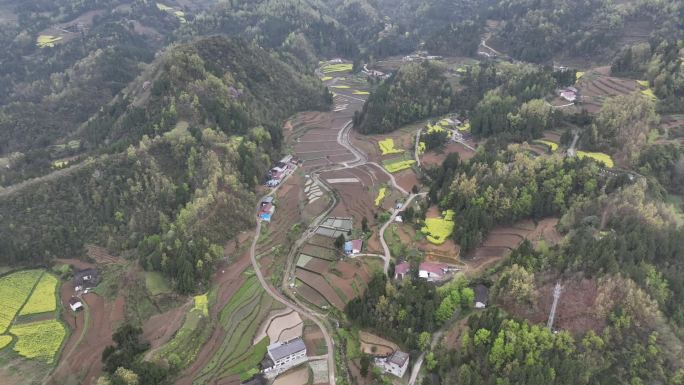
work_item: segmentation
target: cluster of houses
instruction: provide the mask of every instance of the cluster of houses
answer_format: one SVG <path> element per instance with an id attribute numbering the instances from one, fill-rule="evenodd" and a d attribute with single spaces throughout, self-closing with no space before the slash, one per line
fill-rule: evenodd
<path id="1" fill-rule="evenodd" d="M 426 280 L 429 282 L 440 283 L 449 279 L 454 275 L 451 273 L 458 271 L 459 269 L 443 263 L 431 262 L 426 261 L 421 263 L 418 268 L 418 277 Z M 489 295 L 489 291 L 488 287 L 482 284 L 478 284 L 472 288 L 475 294 L 474 305 L 475 309 L 482 309 L 486 307 Z M 403 261 L 395 267 L 394 278 L 396 280 L 402 280 L 410 277 L 410 273 L 411 267 L 408 261 Z"/>
<path id="2" fill-rule="evenodd" d="M 374 78 L 385 79 L 390 78 L 391 74 L 376 70 L 372 69 L 368 69 L 367 64 L 364 64 L 364 66 L 362 70 L 362 73 L 370 77 Z"/>
<path id="3" fill-rule="evenodd" d="M 404 62 L 409 62 L 427 60 L 440 60 L 444 58 L 442 56 L 432 55 L 428 55 L 428 51 L 417 51 L 409 55 L 403 57 L 402 60 Z"/>
<path id="4" fill-rule="evenodd" d="M 275 187 L 279 185 L 286 175 L 288 175 L 295 167 L 291 164 L 295 161 L 292 155 L 287 155 L 279 161 L 274 164 L 272 168 L 268 171 L 267 176 L 266 186 L 271 187 Z"/>
<path id="5" fill-rule="evenodd" d="M 303 340 L 300 336 L 291 340 L 284 342 L 275 342 L 267 347 L 267 355 L 261 363 L 263 374 L 270 379 L 308 360 L 307 349 Z M 376 357 L 373 362 L 386 373 L 402 378 L 408 369 L 409 363 L 409 354 L 401 351 L 396 351 L 390 355 L 382 357 Z"/>
<path id="6" fill-rule="evenodd" d="M 572 103 L 573 103 L 578 100 L 578 89 L 574 87 L 571 86 L 558 90 L 560 98 Z"/>
<path id="7" fill-rule="evenodd" d="M 100 274 L 98 270 L 90 268 L 92 269 L 85 269 L 77 271 L 74 274 L 72 282 L 74 286 L 74 293 L 68 303 L 72 311 L 83 310 L 83 303 L 81 297 L 81 295 L 85 294 L 97 286 L 100 281 Z"/>

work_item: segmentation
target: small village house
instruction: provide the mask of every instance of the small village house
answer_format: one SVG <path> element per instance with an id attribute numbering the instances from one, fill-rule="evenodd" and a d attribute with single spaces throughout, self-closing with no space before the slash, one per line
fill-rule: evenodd
<path id="1" fill-rule="evenodd" d="M 564 99 L 569 102 L 575 102 L 577 99 L 578 89 L 574 87 L 567 87 L 565 88 L 560 90 L 560 94 L 559 92 L 560 97 Z"/>
<path id="2" fill-rule="evenodd" d="M 75 312 L 83 309 L 83 304 L 80 298 L 72 296 L 68 301 L 70 309 Z"/>
<path id="3" fill-rule="evenodd" d="M 409 364 L 409 354 L 404 352 L 396 351 L 388 357 L 375 358 L 375 365 L 379 367 L 386 373 L 391 374 L 400 378 L 403 378 L 408 368 Z"/>
<path id="4" fill-rule="evenodd" d="M 264 372 L 272 374 L 277 374 L 306 361 L 307 359 L 307 352 L 306 347 L 301 337 L 296 338 L 285 342 L 277 342 L 269 345 L 267 349 L 268 357 L 266 364 L 264 366 Z"/>
<path id="5" fill-rule="evenodd" d="M 488 300 L 489 293 L 489 289 L 483 284 L 478 284 L 480 285 L 475 286 L 474 290 L 475 294 L 475 309 L 482 309 L 486 308 Z"/>
<path id="6" fill-rule="evenodd" d="M 76 292 L 87 292 L 91 289 L 96 287 L 100 281 L 100 274 L 98 270 L 90 268 L 92 269 L 85 269 L 74 272 L 73 282 L 74 286 Z"/>
<path id="7" fill-rule="evenodd" d="M 275 211 L 275 207 L 272 203 L 268 202 L 264 204 L 262 201 L 262 204 L 258 214 L 258 218 L 264 221 L 269 222 L 271 221 L 272 215 L 273 215 Z"/>
<path id="8" fill-rule="evenodd" d="M 352 240 L 345 242 L 344 247 L 344 253 L 348 255 L 352 254 L 356 254 L 360 253 L 362 248 L 363 242 L 361 239 L 354 239 L 356 240 Z"/>
<path id="9" fill-rule="evenodd" d="M 430 262 L 422 262 L 419 266 L 419 277 L 426 279 L 429 281 L 438 281 L 446 278 L 449 271 L 448 265 L 440 263 Z M 406 260 L 395 267 L 395 279 L 401 280 L 407 277 L 410 271 L 410 265 Z"/>

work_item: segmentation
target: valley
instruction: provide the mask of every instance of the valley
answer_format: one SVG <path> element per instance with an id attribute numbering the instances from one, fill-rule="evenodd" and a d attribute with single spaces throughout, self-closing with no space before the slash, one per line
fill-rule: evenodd
<path id="1" fill-rule="evenodd" d="M 473 385 L 684 384 L 684 149 L 684 6 L 676 1 L 513 1 L 361 0 L 148 1 L 137 0 L 0 0 L 0 132 L 0 385 Z"/>

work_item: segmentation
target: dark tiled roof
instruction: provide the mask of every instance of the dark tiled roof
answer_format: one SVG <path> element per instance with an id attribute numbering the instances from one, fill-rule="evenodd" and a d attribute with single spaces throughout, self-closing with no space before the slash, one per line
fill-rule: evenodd
<path id="1" fill-rule="evenodd" d="M 475 294 L 475 300 L 476 302 L 480 302 L 486 304 L 488 300 L 489 290 L 485 285 L 480 284 L 476 286 L 475 286 L 474 290 Z"/>
<path id="2" fill-rule="evenodd" d="M 409 357 L 408 353 L 403 352 L 399 351 L 395 351 L 390 357 L 388 361 L 396 365 L 401 367 L 408 361 Z"/>

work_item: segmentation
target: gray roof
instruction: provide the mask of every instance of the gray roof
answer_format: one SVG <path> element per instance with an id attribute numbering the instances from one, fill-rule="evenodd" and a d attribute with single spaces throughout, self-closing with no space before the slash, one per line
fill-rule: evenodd
<path id="1" fill-rule="evenodd" d="M 407 353 L 400 351 L 396 351 L 389 357 L 389 362 L 399 366 L 403 366 L 409 358 L 409 356 Z"/>
<path id="2" fill-rule="evenodd" d="M 474 290 L 475 294 L 475 301 L 478 302 L 485 304 L 487 303 L 489 293 L 489 289 L 484 285 L 482 284 L 478 284 L 480 285 L 475 286 Z"/>
<path id="3" fill-rule="evenodd" d="M 301 338 L 296 338 L 284 343 L 277 343 L 273 344 L 268 347 L 268 352 L 271 357 L 275 362 L 290 355 L 301 351 L 306 350 L 306 346 Z"/>

